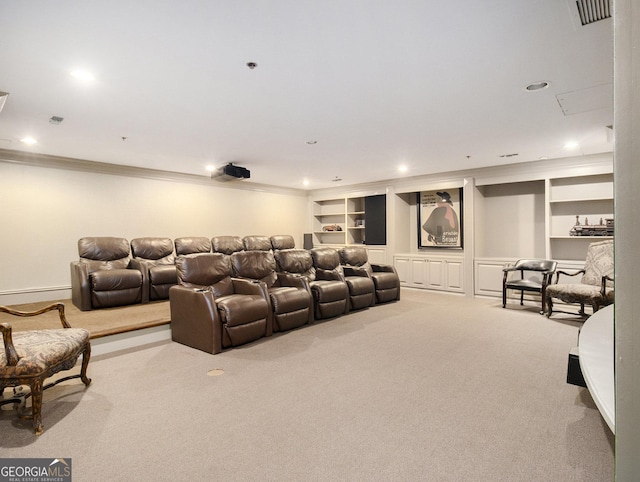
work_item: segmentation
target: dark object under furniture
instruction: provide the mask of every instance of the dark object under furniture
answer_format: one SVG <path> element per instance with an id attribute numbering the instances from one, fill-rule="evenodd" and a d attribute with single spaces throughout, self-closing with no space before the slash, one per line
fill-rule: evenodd
<path id="1" fill-rule="evenodd" d="M 586 387 L 586 383 L 583 376 L 579 361 L 578 347 L 574 347 L 570 352 L 568 356 L 567 379 L 567 383 L 570 384 L 582 387 Z"/>
<path id="2" fill-rule="evenodd" d="M 0 405 L 12 403 L 19 406 L 20 411 L 24 411 L 27 397 L 32 397 L 31 414 L 22 418 L 32 418 L 35 435 L 40 435 L 43 431 L 41 414 L 43 391 L 64 381 L 79 377 L 87 387 L 92 381 L 86 375 L 91 353 L 90 334 L 86 329 L 71 327 L 66 320 L 63 303 L 53 303 L 39 310 L 30 312 L 18 311 L 0 305 L 0 311 L 16 316 L 23 317 L 35 316 L 57 309 L 62 329 L 37 330 L 12 333 L 12 326 L 8 323 L 0 323 L 0 329 L 4 344 L 4 350 L 0 355 L 0 396 L 8 388 L 14 388 L 14 396 L 0 399 Z M 59 379 L 45 386 L 45 380 L 60 371 L 74 368 L 77 360 L 82 353 L 83 360 L 80 374 L 73 375 Z M 21 394 L 16 388 L 22 385 L 29 385 L 30 393 Z"/>
<path id="3" fill-rule="evenodd" d="M 524 292 L 532 292 L 541 294 L 541 309 L 540 314 L 545 314 L 545 292 L 557 267 L 557 262 L 552 260 L 538 259 L 520 259 L 512 266 L 503 268 L 503 286 L 502 290 L 503 308 L 506 308 L 507 292 L 508 289 L 520 291 L 520 305 L 523 305 Z M 510 273 L 520 271 L 520 278 L 509 278 Z M 537 277 L 531 277 L 525 278 L 525 273 L 537 273 Z"/>

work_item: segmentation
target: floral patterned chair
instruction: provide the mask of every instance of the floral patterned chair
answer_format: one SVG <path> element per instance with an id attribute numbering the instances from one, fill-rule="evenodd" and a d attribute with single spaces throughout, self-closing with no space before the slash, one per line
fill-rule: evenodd
<path id="1" fill-rule="evenodd" d="M 545 292 L 547 311 L 547 317 L 550 317 L 553 311 L 553 299 L 557 298 L 567 303 L 580 303 L 580 316 L 585 316 L 584 308 L 585 304 L 590 304 L 594 313 L 601 307 L 614 303 L 614 245 L 612 240 L 591 243 L 588 248 L 584 269 L 570 273 L 561 270 L 557 270 L 555 283 L 548 285 Z M 580 283 L 564 284 L 558 282 L 561 274 L 571 276 L 583 275 Z"/>
<path id="2" fill-rule="evenodd" d="M 36 311 L 30 312 L 17 311 L 0 305 L 0 312 L 22 317 L 36 316 L 57 309 L 63 329 L 47 329 L 12 333 L 12 327 L 8 322 L 0 323 L 0 331 L 3 337 L 4 349 L 0 354 L 0 405 L 12 403 L 19 406 L 19 414 L 25 411 L 27 397 L 32 397 L 31 415 L 25 415 L 21 418 L 32 418 L 35 435 L 42 435 L 43 429 L 41 414 L 43 391 L 59 383 L 71 379 L 80 378 L 87 387 L 92 381 L 86 375 L 91 352 L 90 335 L 87 330 L 80 328 L 71 328 L 64 315 L 64 303 L 54 303 Z M 82 365 L 80 374 L 63 377 L 43 387 L 45 379 L 60 371 L 73 369 L 80 354 L 82 354 Z M 29 393 L 20 393 L 19 386 L 27 385 L 31 388 Z M 13 394 L 8 398 L 4 397 L 5 388 L 13 388 Z"/>

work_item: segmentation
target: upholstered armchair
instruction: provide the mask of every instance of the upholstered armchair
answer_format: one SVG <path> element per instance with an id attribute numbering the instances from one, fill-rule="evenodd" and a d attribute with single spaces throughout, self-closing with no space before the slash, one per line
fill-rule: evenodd
<path id="1" fill-rule="evenodd" d="M 143 275 L 138 269 L 131 269 L 130 243 L 125 239 L 113 237 L 85 237 L 78 240 L 79 261 L 71 262 L 72 301 L 81 311 L 87 311 L 92 309 L 141 303 L 142 298 Z"/>
<path id="2" fill-rule="evenodd" d="M 166 238 L 145 237 L 131 240 L 131 249 L 133 258 L 131 262 L 131 267 L 140 271 L 143 277 L 142 303 L 157 300 L 165 300 L 169 298 L 169 289 L 177 283 L 177 274 L 175 264 L 174 244 L 172 239 Z"/>
<path id="3" fill-rule="evenodd" d="M 614 245 L 612 240 L 605 241 L 596 242 L 589 245 L 585 262 L 584 269 L 571 273 L 559 269 L 556 273 L 555 282 L 547 286 L 546 293 L 547 316 L 550 317 L 553 311 L 553 298 L 558 299 L 567 303 L 580 303 L 580 316 L 585 316 L 584 308 L 585 304 L 589 304 L 595 313 L 601 307 L 614 303 Z M 575 276 L 582 274 L 581 282 L 572 284 L 559 283 L 560 275 Z"/>
<path id="4" fill-rule="evenodd" d="M 43 391 L 67 380 L 78 378 L 87 386 L 92 382 L 86 375 L 91 353 L 90 334 L 86 329 L 71 327 L 65 318 L 64 303 L 53 303 L 39 310 L 28 312 L 14 310 L 0 305 L 0 312 L 19 317 L 30 317 L 57 310 L 62 328 L 41 330 L 12 332 L 12 325 L 6 322 L 0 323 L 0 330 L 5 348 L 0 353 L 0 405 L 9 404 L 16 405 L 21 416 L 25 411 L 27 398 L 31 397 L 31 414 L 25 414 L 21 418 L 31 418 L 35 435 L 43 434 L 42 413 Z M 57 379 L 45 386 L 44 381 L 60 371 L 73 369 L 80 355 L 82 355 L 81 373 Z M 14 395 L 6 398 L 3 396 L 6 388 L 14 388 Z M 23 385 L 30 386 L 30 392 L 22 392 L 17 388 Z"/>
<path id="5" fill-rule="evenodd" d="M 314 319 L 333 318 L 349 312 L 349 292 L 346 282 L 336 273 L 323 271 L 318 274 L 314 267 L 311 253 L 303 249 L 277 249 L 274 253 L 277 265 L 277 270 L 282 273 L 305 278 L 309 282 L 314 304 Z"/>
<path id="6" fill-rule="evenodd" d="M 264 283 L 268 291 L 273 317 L 273 331 L 285 331 L 313 322 L 313 302 L 307 279 L 298 276 L 294 276 L 276 272 L 276 262 L 272 251 L 251 250 L 233 253 L 231 259 L 234 276 L 260 281 Z"/>
<path id="7" fill-rule="evenodd" d="M 348 269 L 345 271 L 340 263 L 340 253 L 335 249 L 327 247 L 312 248 L 310 251 L 316 271 L 316 275 L 318 279 L 344 279 L 347 286 L 349 296 L 348 311 L 357 310 L 369 307 L 375 305 L 375 288 L 373 280 L 364 270 L 354 269 Z"/>
<path id="8" fill-rule="evenodd" d="M 178 256 L 176 263 L 179 284 L 170 289 L 170 304 L 172 340 L 212 354 L 220 353 L 223 348 L 234 347 L 272 335 L 272 323 L 271 312 L 266 289 L 262 284 L 251 280 L 233 278 L 229 256 L 219 253 L 204 253 L 198 255 Z"/>
<path id="9" fill-rule="evenodd" d="M 174 239 L 176 256 L 203 253 L 208 253 L 212 251 L 212 248 L 210 239 L 206 237 L 182 237 Z"/>
<path id="10" fill-rule="evenodd" d="M 213 252 L 223 253 L 229 255 L 235 252 L 244 250 L 244 246 L 242 238 L 239 236 L 216 236 L 211 239 L 211 241 Z"/>
<path id="11" fill-rule="evenodd" d="M 540 293 L 541 297 L 541 309 L 540 314 L 545 314 L 545 293 L 557 266 L 557 262 L 552 260 L 536 259 L 520 259 L 514 264 L 503 269 L 503 308 L 506 308 L 507 292 L 508 289 L 520 291 L 520 305 L 523 305 L 524 297 L 524 291 L 529 292 Z M 519 277 L 512 276 L 516 271 L 520 273 Z M 525 273 L 528 275 L 525 279 Z"/>
<path id="12" fill-rule="evenodd" d="M 390 265 L 376 264 L 369 263 L 366 249 L 361 247 L 345 247 L 340 250 L 340 258 L 346 275 L 364 271 L 373 280 L 375 288 L 375 303 L 383 303 L 391 301 L 396 301 L 400 299 L 400 280 L 394 267 Z"/>

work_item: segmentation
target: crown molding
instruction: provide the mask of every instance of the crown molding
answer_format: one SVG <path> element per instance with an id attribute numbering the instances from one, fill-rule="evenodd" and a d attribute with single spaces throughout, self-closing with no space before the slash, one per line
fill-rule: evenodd
<path id="1" fill-rule="evenodd" d="M 288 188 L 252 182 L 247 180 L 222 182 L 214 179 L 209 176 L 183 173 L 100 162 L 50 155 L 6 149 L 0 149 L 0 162 L 44 168 L 57 169 L 108 175 L 130 177 L 153 180 L 204 185 L 216 188 L 236 189 L 248 191 L 267 192 L 302 196 L 307 198 L 307 190 Z"/>

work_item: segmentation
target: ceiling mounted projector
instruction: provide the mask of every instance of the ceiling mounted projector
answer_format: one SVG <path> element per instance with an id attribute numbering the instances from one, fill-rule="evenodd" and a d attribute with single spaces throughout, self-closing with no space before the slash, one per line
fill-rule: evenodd
<path id="1" fill-rule="evenodd" d="M 250 179 L 250 172 L 248 169 L 238 166 L 233 165 L 233 163 L 229 163 L 215 171 L 211 175 L 212 179 L 223 181 L 227 181 L 239 179 Z"/>

